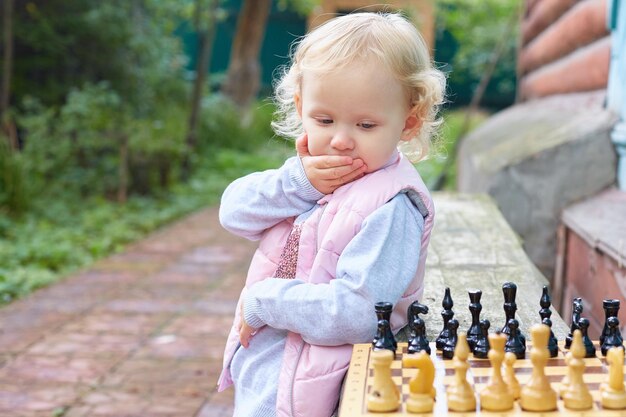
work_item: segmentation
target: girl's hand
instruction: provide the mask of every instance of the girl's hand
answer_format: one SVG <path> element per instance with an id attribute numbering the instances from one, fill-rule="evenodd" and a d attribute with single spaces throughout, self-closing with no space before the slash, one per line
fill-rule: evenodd
<path id="1" fill-rule="evenodd" d="M 241 309 L 241 322 L 239 328 L 239 337 L 241 345 L 245 348 L 248 348 L 250 339 L 256 334 L 257 329 L 253 328 L 247 324 L 244 318 L 244 308 L 242 302 Z"/>
<path id="2" fill-rule="evenodd" d="M 306 175 L 313 187 L 324 194 L 330 194 L 336 189 L 345 184 L 355 180 L 363 176 L 367 168 L 362 159 L 354 159 L 348 156 L 328 155 L 314 156 L 310 155 L 308 148 L 308 139 L 306 134 L 296 140 L 296 148 L 298 155 L 301 159 Z"/>

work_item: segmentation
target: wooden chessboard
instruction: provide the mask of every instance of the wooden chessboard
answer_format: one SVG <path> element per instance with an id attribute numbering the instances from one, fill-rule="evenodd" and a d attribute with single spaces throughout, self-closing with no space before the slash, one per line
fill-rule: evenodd
<path id="1" fill-rule="evenodd" d="M 350 367 L 344 384 L 339 412 L 339 417 L 382 416 L 454 416 L 458 417 L 485 416 L 511 417 L 515 416 L 538 417 L 566 416 L 577 417 L 611 417 L 626 416 L 626 410 L 613 410 L 603 409 L 600 403 L 599 385 L 607 380 L 608 366 L 599 349 L 598 342 L 594 342 L 597 348 L 596 357 L 584 359 L 586 365 L 584 379 L 594 399 L 593 409 L 585 411 L 568 410 L 564 406 L 562 400 L 558 400 L 557 411 L 539 412 L 523 411 L 517 400 L 513 409 L 505 412 L 491 412 L 480 409 L 479 393 L 488 383 L 492 368 L 488 359 L 475 358 L 470 354 L 469 362 L 468 381 L 475 387 L 478 411 L 470 412 L 450 412 L 447 408 L 445 387 L 454 380 L 454 369 L 451 360 L 443 360 L 441 353 L 437 351 L 431 342 L 432 357 L 436 368 L 435 385 L 437 392 L 433 413 L 413 414 L 406 412 L 406 401 L 409 395 L 408 383 L 418 369 L 402 368 L 401 361 L 407 350 L 407 343 L 399 343 L 395 359 L 392 365 L 392 376 L 402 393 L 402 399 L 400 407 L 396 412 L 380 413 L 368 412 L 366 407 L 367 395 L 373 382 L 373 369 L 370 363 L 371 344 L 358 344 L 354 346 Z M 564 349 L 561 341 L 559 355 L 555 358 L 549 359 L 546 369 L 546 374 L 550 379 L 553 389 L 558 390 L 561 381 L 568 369 L 564 361 Z M 530 360 L 530 342 L 527 346 L 526 358 L 515 362 L 516 376 L 521 386 L 525 385 L 532 373 L 532 364 Z"/>

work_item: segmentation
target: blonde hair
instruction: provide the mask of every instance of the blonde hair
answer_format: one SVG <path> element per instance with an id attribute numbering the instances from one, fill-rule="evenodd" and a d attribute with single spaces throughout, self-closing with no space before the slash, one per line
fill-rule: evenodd
<path id="1" fill-rule="evenodd" d="M 422 124 L 416 135 L 409 141 L 400 143 L 399 148 L 411 161 L 416 162 L 426 157 L 429 150 L 431 139 L 442 122 L 437 116 L 439 108 L 444 101 L 445 77 L 442 72 L 434 68 L 426 44 L 414 25 L 397 13 L 354 13 L 332 19 L 309 33 L 292 47 L 291 66 L 284 70 L 275 87 L 276 120 L 271 124 L 276 133 L 285 137 L 294 139 L 304 133 L 294 100 L 295 95 L 300 93 L 303 74 L 304 70 L 325 73 L 334 71 L 354 62 L 375 59 L 389 69 L 394 76 L 404 87 L 410 100 L 409 105 L 414 108 Z"/>

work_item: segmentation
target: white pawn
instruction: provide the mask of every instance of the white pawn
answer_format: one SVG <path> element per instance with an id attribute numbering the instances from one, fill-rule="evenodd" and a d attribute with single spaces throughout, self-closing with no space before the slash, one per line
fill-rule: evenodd
<path id="1" fill-rule="evenodd" d="M 466 379 L 467 372 L 469 368 L 468 359 L 470 350 L 467 341 L 466 333 L 459 334 L 454 356 L 453 361 L 455 372 L 455 382 L 449 385 L 447 389 L 448 405 L 449 410 L 461 412 L 471 411 L 476 409 L 476 400 L 474 392 L 471 386 Z"/>
<path id="2" fill-rule="evenodd" d="M 585 368 L 585 363 L 583 359 L 586 353 L 585 347 L 582 340 L 582 332 L 579 330 L 575 330 L 573 336 L 570 352 L 571 356 L 568 362 L 568 367 L 569 383 L 566 390 L 562 395 L 565 407 L 572 410 L 585 410 L 590 409 L 593 405 L 593 399 L 587 387 L 584 382 L 583 376 Z"/>

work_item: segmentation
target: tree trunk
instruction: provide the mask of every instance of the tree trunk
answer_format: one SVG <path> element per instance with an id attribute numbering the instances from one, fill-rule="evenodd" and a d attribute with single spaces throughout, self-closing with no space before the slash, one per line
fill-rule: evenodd
<path id="1" fill-rule="evenodd" d="M 227 77 L 222 87 L 222 92 L 241 108 L 245 108 L 257 94 L 260 84 L 260 71 L 259 56 L 271 7 L 271 0 L 245 0 L 238 19 L 235 38 L 233 42 Z"/>
<path id="2" fill-rule="evenodd" d="M 2 77 L 2 86 L 0 94 L 0 125 L 9 140 L 10 149 L 15 150 L 17 147 L 17 139 L 14 131 L 11 127 L 6 115 L 10 102 L 10 91 L 12 71 L 13 61 L 13 31 L 12 27 L 13 7 L 13 0 L 4 0 L 3 19 L 3 30 L 4 43 Z"/>
<path id="3" fill-rule="evenodd" d="M 122 134 L 120 138 L 119 153 L 118 180 L 118 184 L 117 201 L 122 204 L 126 203 L 128 196 L 129 172 L 129 159 L 128 138 L 128 134 Z"/>
<path id="4" fill-rule="evenodd" d="M 190 155 L 196 150 L 198 122 L 200 111 L 200 104 L 210 60 L 216 29 L 216 14 L 219 0 L 210 0 L 207 13 L 208 17 L 206 24 L 203 28 L 201 20 L 202 11 L 201 0 L 196 0 L 195 7 L 195 23 L 198 34 L 200 47 L 199 47 L 196 65 L 196 77 L 192 92 L 191 109 L 186 140 L 186 153 L 182 162 L 182 177 L 184 181 L 189 178 L 191 171 Z"/>

